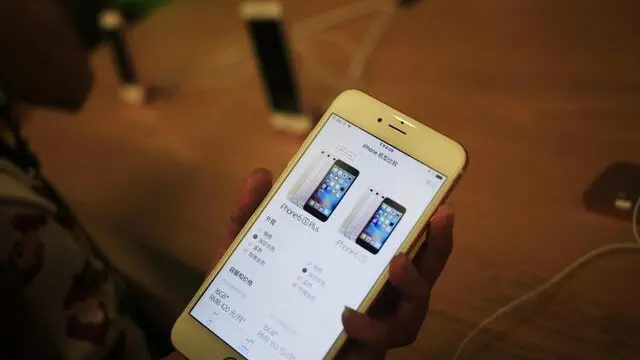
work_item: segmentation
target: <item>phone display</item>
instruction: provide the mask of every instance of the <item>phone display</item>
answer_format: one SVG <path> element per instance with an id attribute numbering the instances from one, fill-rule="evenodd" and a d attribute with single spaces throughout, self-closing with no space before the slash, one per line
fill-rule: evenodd
<path id="1" fill-rule="evenodd" d="M 404 207 L 389 198 L 385 198 L 371 217 L 367 224 L 356 239 L 356 243 L 364 248 L 368 251 L 374 254 L 378 253 L 400 221 L 406 210 Z"/>
<path id="2" fill-rule="evenodd" d="M 326 356 L 342 332 L 341 314 L 346 306 L 356 309 L 363 303 L 395 254 L 409 239 L 427 208 L 445 184 L 447 177 L 437 170 L 426 165 L 336 114 L 332 114 L 313 137 L 301 156 L 273 191 L 272 195 L 243 231 L 241 236 L 187 311 L 188 317 L 247 359 L 319 360 Z"/>
<path id="3" fill-rule="evenodd" d="M 336 160 L 331 167 L 315 190 L 309 198 L 304 206 L 304 210 L 306 211 L 321 221 L 325 222 L 331 215 L 340 202 L 346 195 L 349 189 L 359 174 L 359 171 L 340 160 Z"/>

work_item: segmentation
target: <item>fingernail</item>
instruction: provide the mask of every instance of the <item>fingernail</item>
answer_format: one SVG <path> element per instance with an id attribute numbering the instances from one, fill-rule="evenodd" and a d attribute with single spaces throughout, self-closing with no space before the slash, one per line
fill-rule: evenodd
<path id="1" fill-rule="evenodd" d="M 455 218 L 455 216 L 453 212 L 452 211 L 448 213 L 447 212 L 446 221 L 446 225 L 448 226 L 452 226 L 454 222 Z"/>
<path id="2" fill-rule="evenodd" d="M 409 259 L 406 253 L 397 253 L 395 257 L 395 260 L 401 268 L 404 268 L 409 263 Z"/>
<path id="3" fill-rule="evenodd" d="M 354 312 L 355 313 L 357 312 L 353 309 L 347 306 L 345 306 L 342 315 L 344 317 L 348 317 L 353 316 Z"/>
<path id="4" fill-rule="evenodd" d="M 444 204 L 439 207 L 436 217 L 435 215 L 431 220 L 431 224 L 436 224 L 436 226 L 452 226 L 454 219 L 454 213 L 452 207 L 448 204 Z"/>
<path id="5" fill-rule="evenodd" d="M 271 172 L 268 169 L 264 168 L 257 168 L 245 179 L 247 183 L 251 185 L 262 184 L 265 180 L 271 182 L 272 176 Z"/>
<path id="6" fill-rule="evenodd" d="M 446 214 L 446 217 L 448 221 L 452 220 L 454 216 L 454 212 L 453 208 L 450 203 L 446 203 L 442 205 L 442 207 Z"/>
<path id="7" fill-rule="evenodd" d="M 389 267 L 390 274 L 391 279 L 400 279 L 406 271 L 409 263 L 408 257 L 403 253 L 398 253 L 392 261 L 393 265 Z"/>

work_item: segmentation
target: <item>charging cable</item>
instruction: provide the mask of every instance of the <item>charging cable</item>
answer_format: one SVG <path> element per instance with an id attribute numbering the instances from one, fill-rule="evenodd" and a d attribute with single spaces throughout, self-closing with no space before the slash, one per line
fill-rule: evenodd
<path id="1" fill-rule="evenodd" d="M 455 360 L 459 359 L 465 347 L 480 331 L 497 318 L 552 287 L 568 275 L 586 263 L 600 256 L 614 251 L 623 250 L 640 250 L 640 234 L 637 223 L 640 210 L 640 196 L 636 201 L 633 212 L 632 219 L 632 231 L 635 238 L 633 242 L 621 243 L 616 243 L 600 247 L 586 254 L 568 266 L 555 276 L 537 288 L 503 307 L 477 325 L 459 345 L 452 359 Z"/>

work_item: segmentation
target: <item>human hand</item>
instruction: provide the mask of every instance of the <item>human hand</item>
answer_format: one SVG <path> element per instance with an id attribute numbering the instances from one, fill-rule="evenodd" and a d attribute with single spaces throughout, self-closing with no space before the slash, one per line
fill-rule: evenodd
<path id="1" fill-rule="evenodd" d="M 349 309 L 344 310 L 342 320 L 345 331 L 349 339 L 338 355 L 339 360 L 354 360 L 383 359 L 389 349 L 405 346 L 414 342 L 427 314 L 431 292 L 447 261 L 453 246 L 453 228 L 454 218 L 452 210 L 447 204 L 439 207 L 427 226 L 428 232 L 426 240 L 418 250 L 413 262 L 404 254 L 399 254 L 391 260 L 389 272 L 389 285 L 382 292 L 367 315 L 361 314 Z M 226 242 L 217 248 L 214 253 L 213 266 L 217 263 L 231 243 L 267 194 L 272 186 L 272 175 L 267 169 L 256 169 L 245 181 L 241 189 L 239 198 L 229 222 L 229 236 Z"/>
<path id="2" fill-rule="evenodd" d="M 344 328 L 349 340 L 336 357 L 341 360 L 356 360 L 383 359 L 389 349 L 406 346 L 415 341 L 428 312 L 431 291 L 442 271 L 452 250 L 453 244 L 453 228 L 454 218 L 452 210 L 447 204 L 439 207 L 427 226 L 427 238 L 418 250 L 412 262 L 406 254 L 398 254 L 391 261 L 389 267 L 389 286 L 385 287 L 367 315 L 345 308 L 342 319 Z"/>

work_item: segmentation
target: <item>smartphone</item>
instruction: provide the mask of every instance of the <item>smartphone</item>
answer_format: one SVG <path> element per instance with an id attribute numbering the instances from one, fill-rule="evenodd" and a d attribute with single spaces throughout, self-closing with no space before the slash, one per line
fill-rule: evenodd
<path id="1" fill-rule="evenodd" d="M 380 204 L 371 217 L 356 239 L 356 243 L 373 254 L 377 254 L 380 250 L 400 221 L 406 211 L 406 209 L 401 205 L 389 198 L 385 198 Z"/>
<path id="2" fill-rule="evenodd" d="M 261 359 L 313 360 L 334 358 L 346 339 L 340 318 L 345 306 L 366 313 L 388 279 L 388 264 L 397 252 L 411 254 L 424 238 L 420 236 L 433 213 L 451 191 L 463 172 L 466 162 L 466 152 L 458 143 L 391 107 L 359 91 L 349 90 L 339 95 L 324 114 L 265 198 L 195 294 L 173 327 L 172 339 L 176 349 L 191 360 L 218 359 Z M 322 150 L 342 149 L 340 153 L 352 155 L 335 159 L 314 183 L 312 194 L 305 200 L 304 209 L 292 203 L 288 197 L 292 189 L 309 176 L 308 167 Z M 373 241 L 358 242 L 346 239 L 340 231 L 345 220 L 362 206 L 362 195 L 374 189 L 385 195 L 367 205 L 383 212 L 378 216 L 369 215 L 359 229 L 354 230 L 358 235 L 367 234 Z M 328 212 L 315 207 L 315 203 L 325 204 Z"/>
<path id="3" fill-rule="evenodd" d="M 346 195 L 359 174 L 358 170 L 341 160 L 336 160 L 332 165 L 306 202 L 303 209 L 314 217 L 323 222 L 327 221 L 331 215 Z"/>
<path id="4" fill-rule="evenodd" d="M 244 1 L 240 8 L 240 13 L 245 21 L 252 42 L 255 55 L 263 81 L 269 104 L 272 110 L 271 123 L 276 128 L 297 133 L 306 133 L 312 128 L 311 119 L 303 114 L 300 99 L 297 80 L 294 66 L 292 62 L 282 19 L 282 4 L 278 1 L 263 1 Z"/>

